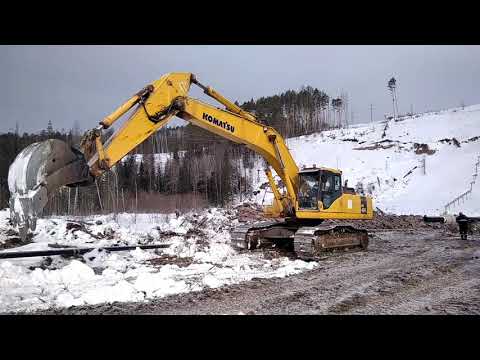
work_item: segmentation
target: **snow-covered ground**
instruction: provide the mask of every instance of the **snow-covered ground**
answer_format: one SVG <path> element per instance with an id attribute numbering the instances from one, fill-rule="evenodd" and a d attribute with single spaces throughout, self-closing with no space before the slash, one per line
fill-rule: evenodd
<path id="1" fill-rule="evenodd" d="M 343 170 L 343 178 L 348 180 L 348 186 L 355 187 L 358 182 L 362 183 L 365 190 L 370 190 L 376 206 L 384 211 L 399 214 L 443 214 L 445 204 L 470 188 L 470 184 L 480 152 L 480 139 L 467 141 L 480 135 L 480 104 L 468 107 L 423 114 L 417 117 L 410 117 L 398 122 L 390 120 L 384 137 L 382 137 L 386 122 L 358 125 L 349 129 L 342 129 L 288 139 L 287 144 L 299 166 L 323 166 L 337 168 Z M 475 181 L 471 196 L 459 206 L 451 208 L 450 212 L 462 211 L 469 215 L 480 216 L 480 181 Z M 414 143 L 427 144 L 430 149 L 436 152 L 431 155 L 417 155 L 414 150 Z M 459 141 L 460 147 L 439 140 L 453 138 Z M 260 182 L 256 184 L 256 188 L 267 180 L 261 171 Z M 425 157 L 426 171 L 424 176 L 421 161 Z M 262 191 L 256 198 L 256 202 L 261 202 L 264 195 Z M 371 147 L 377 145 L 385 147 L 370 150 L 361 148 Z M 408 176 L 403 177 L 416 166 L 418 167 Z"/>
<path id="2" fill-rule="evenodd" d="M 292 261 L 285 257 L 266 259 L 260 253 L 241 254 L 231 248 L 228 227 L 237 223 L 235 216 L 223 209 L 210 209 L 196 215 L 186 214 L 178 218 L 173 214 L 125 214 L 79 218 L 52 217 L 45 219 L 39 219 L 32 243 L 2 251 L 46 250 L 51 243 L 79 247 L 95 247 L 121 245 L 170 243 L 171 247 L 158 251 L 137 249 L 133 251 L 105 253 L 94 250 L 79 258 L 66 258 L 54 255 L 50 264 L 43 257 L 0 260 L 0 312 L 21 311 L 30 311 L 52 307 L 60 307 L 118 301 L 142 301 L 163 296 L 246 281 L 255 278 L 282 277 L 316 267 L 316 263 L 297 260 Z M 187 266 L 172 264 L 157 265 L 148 261 L 159 257 L 163 254 L 188 259 Z M 6 241 L 7 236 L 9 211 L 3 209 L 0 213 L 0 244 Z M 85 221 L 88 233 L 80 230 L 66 229 L 70 221 Z M 195 221 L 202 222 L 201 228 L 203 234 L 189 237 L 181 236 L 195 226 Z M 174 231 L 179 235 L 165 238 L 161 232 Z"/>

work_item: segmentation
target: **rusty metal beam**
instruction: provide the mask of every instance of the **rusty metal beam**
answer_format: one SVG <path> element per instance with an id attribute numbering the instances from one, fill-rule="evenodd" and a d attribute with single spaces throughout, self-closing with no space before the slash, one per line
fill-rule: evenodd
<path id="1" fill-rule="evenodd" d="M 59 255 L 70 256 L 81 255 L 89 252 L 96 249 L 99 250 L 103 250 L 111 252 L 118 251 L 123 251 L 134 250 L 137 248 L 144 249 L 148 249 L 167 248 L 172 244 L 159 244 L 157 245 L 146 245 L 124 246 L 101 247 L 83 248 L 73 248 L 67 249 L 47 250 L 34 251 L 0 252 L 0 259 L 17 258 L 28 257 L 51 256 Z"/>

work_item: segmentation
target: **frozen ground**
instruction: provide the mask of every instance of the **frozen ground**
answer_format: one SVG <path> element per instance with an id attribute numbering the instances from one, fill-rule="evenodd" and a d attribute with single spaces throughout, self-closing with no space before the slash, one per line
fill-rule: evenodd
<path id="1" fill-rule="evenodd" d="M 177 218 L 173 215 L 147 214 L 119 214 L 116 220 L 111 216 L 95 216 L 87 218 L 73 218 L 55 217 L 39 220 L 32 242 L 23 246 L 1 250 L 6 251 L 41 250 L 49 248 L 48 244 L 56 243 L 62 246 L 89 247 L 120 245 L 168 243 L 173 245 L 158 252 L 138 249 L 127 252 L 101 253 L 96 250 L 76 258 L 64 258 L 59 256 L 0 260 L 0 312 L 32 311 L 54 307 L 67 307 L 118 301 L 146 301 L 157 297 L 194 291 L 247 281 L 253 278 L 282 277 L 314 268 L 317 264 L 281 257 L 267 259 L 261 253 L 249 254 L 239 254 L 229 246 L 229 228 L 237 223 L 234 210 L 212 209 L 198 214 L 187 214 Z M 0 248 L 11 240 L 7 209 L 0 212 Z"/>
<path id="2" fill-rule="evenodd" d="M 377 232 L 371 240 L 368 251 L 331 255 L 322 259 L 314 269 L 286 277 L 259 278 L 214 289 L 206 288 L 202 291 L 153 299 L 152 301 L 92 305 L 43 311 L 39 314 L 234 314 L 417 314 L 480 314 L 480 239 L 477 234 L 466 241 L 459 238 L 458 234 L 450 234 L 438 229 L 422 230 L 404 230 Z"/>

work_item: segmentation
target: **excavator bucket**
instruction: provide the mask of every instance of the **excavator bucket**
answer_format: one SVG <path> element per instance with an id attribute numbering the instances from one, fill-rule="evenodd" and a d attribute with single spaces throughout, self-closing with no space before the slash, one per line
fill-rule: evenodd
<path id="1" fill-rule="evenodd" d="M 11 220 L 18 229 L 21 237 L 24 241 L 29 230 L 35 230 L 37 217 L 41 214 L 50 196 L 58 189 L 63 186 L 84 185 L 92 181 L 88 166 L 84 155 L 78 150 L 57 139 L 50 139 L 45 141 L 31 144 L 21 151 L 10 166 L 8 176 L 8 182 L 10 193 L 10 206 Z"/>

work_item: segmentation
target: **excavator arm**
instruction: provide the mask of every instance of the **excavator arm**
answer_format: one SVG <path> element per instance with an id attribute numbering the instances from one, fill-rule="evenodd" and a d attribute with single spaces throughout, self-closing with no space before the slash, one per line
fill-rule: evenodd
<path id="1" fill-rule="evenodd" d="M 191 73 L 171 73 L 163 76 L 140 91 L 101 121 L 98 127 L 88 132 L 81 141 L 81 148 L 88 161 L 88 165 L 93 176 L 99 176 L 102 172 L 111 168 L 127 154 L 151 135 L 167 124 L 178 113 L 177 100 L 186 97 L 190 88 Z M 108 128 L 127 112 L 135 107 L 133 112 L 118 131 L 103 145 L 100 140 L 101 131 Z"/>
<path id="2" fill-rule="evenodd" d="M 142 89 L 100 122 L 99 126 L 87 132 L 82 139 L 79 150 L 68 148 L 65 143 L 55 140 L 33 144 L 22 151 L 11 166 L 9 173 L 9 186 L 11 194 L 11 205 L 12 219 L 25 229 L 35 228 L 35 221 L 53 192 L 61 186 L 74 186 L 88 184 L 105 171 L 109 170 L 128 153 L 165 125 L 176 116 L 204 129 L 237 143 L 243 144 L 262 156 L 281 178 L 286 187 L 286 194 L 280 194 L 267 166 L 266 173 L 275 196 L 275 209 L 287 217 L 293 215 L 298 183 L 298 168 L 289 151 L 282 137 L 276 130 L 257 121 L 255 116 L 245 111 L 211 88 L 200 83 L 192 73 L 169 73 Z M 192 84 L 199 86 L 205 93 L 223 105 L 224 110 L 188 96 Z M 103 144 L 101 140 L 101 131 L 108 128 L 129 111 L 132 111 L 122 127 Z"/>
<path id="3" fill-rule="evenodd" d="M 163 127 L 175 116 L 185 120 L 208 131 L 237 143 L 243 144 L 262 156 L 266 161 L 277 173 L 286 185 L 287 191 L 286 195 L 281 195 L 278 189 L 274 189 L 275 198 L 278 203 L 277 208 L 289 215 L 293 214 L 298 174 L 298 169 L 281 135 L 274 129 L 259 123 L 253 115 L 245 111 L 227 99 L 210 87 L 205 86 L 198 81 L 192 73 L 172 73 L 164 76 L 141 91 L 100 122 L 100 126 L 85 137 L 82 143 L 82 150 L 89 159 L 88 164 L 92 175 L 96 176 L 109 169 L 129 152 L 153 133 Z M 138 107 L 119 131 L 104 145 L 100 141 L 100 130 L 108 127 L 134 106 Z M 208 95 L 224 105 L 225 110 L 187 96 L 191 84 L 196 84 Z M 271 185 L 275 186 L 273 181 Z"/>

